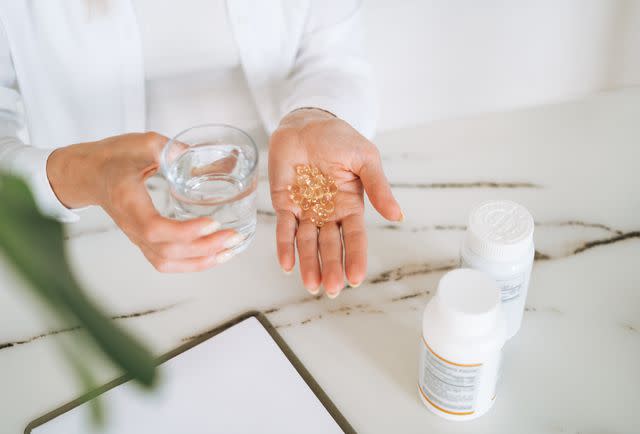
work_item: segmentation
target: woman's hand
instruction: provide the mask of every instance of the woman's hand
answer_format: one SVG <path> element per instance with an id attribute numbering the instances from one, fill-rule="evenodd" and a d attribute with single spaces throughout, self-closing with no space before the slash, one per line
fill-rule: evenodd
<path id="1" fill-rule="evenodd" d="M 376 210 L 388 220 L 401 221 L 404 217 L 385 177 L 377 148 L 348 124 L 326 112 L 316 109 L 301 109 L 293 112 L 286 116 L 271 137 L 269 153 L 269 175 L 272 201 L 277 217 L 276 237 L 279 262 L 285 272 L 290 272 L 295 264 L 294 241 L 296 241 L 303 283 L 309 292 L 317 294 L 321 282 L 330 298 L 336 297 L 344 285 L 344 274 L 351 286 L 357 286 L 364 280 L 367 260 L 367 242 L 364 218 L 363 187 Z M 334 178 L 339 190 L 335 198 L 335 210 L 320 230 L 310 221 L 311 213 L 302 211 L 289 197 L 288 186 L 294 184 L 296 165 L 314 165 L 324 174 Z"/>
<path id="2" fill-rule="evenodd" d="M 156 210 L 147 192 L 144 183 L 147 178 L 157 172 L 159 156 L 167 138 L 155 133 L 132 133 L 108 138 L 100 141 L 77 144 L 58 149 L 51 154 L 47 163 L 47 174 L 52 187 L 61 202 L 71 209 L 91 205 L 100 205 L 123 231 L 141 250 L 154 267 L 161 272 L 181 272 L 200 271 L 227 260 L 232 256 L 227 249 L 242 241 L 242 237 L 233 230 L 219 230 L 219 223 L 205 217 L 187 221 L 180 221 L 163 218 Z"/>

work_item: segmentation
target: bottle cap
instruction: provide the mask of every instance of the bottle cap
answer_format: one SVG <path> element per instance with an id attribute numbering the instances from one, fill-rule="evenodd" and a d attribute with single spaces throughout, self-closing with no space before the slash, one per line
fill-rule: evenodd
<path id="1" fill-rule="evenodd" d="M 522 257 L 528 252 L 533 241 L 534 222 L 532 217 L 526 208 L 512 201 L 501 200 L 484 202 L 475 208 L 470 215 L 466 235 L 466 245 L 474 253 L 485 258 L 499 261 Z"/>
<path id="2" fill-rule="evenodd" d="M 437 292 L 435 297 L 438 309 L 443 319 L 461 335 L 482 335 L 490 332 L 499 324 L 501 303 L 500 298 L 500 291 L 495 281 L 486 274 L 480 271 L 462 268 L 451 271 L 444 275 L 439 282 Z"/>

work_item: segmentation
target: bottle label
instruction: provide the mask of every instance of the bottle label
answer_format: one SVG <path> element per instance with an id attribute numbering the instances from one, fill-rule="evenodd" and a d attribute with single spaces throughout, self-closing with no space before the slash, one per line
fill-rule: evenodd
<path id="1" fill-rule="evenodd" d="M 525 279 L 524 273 L 519 273 L 507 279 L 497 279 L 496 281 L 500 289 L 501 295 L 501 300 L 503 303 L 511 301 L 517 299 L 520 295 Z"/>
<path id="2" fill-rule="evenodd" d="M 501 301 L 504 303 L 517 299 L 520 295 L 523 286 L 525 282 L 525 273 L 518 273 L 510 277 L 502 279 L 495 279 L 501 294 Z M 464 257 L 461 257 L 460 264 L 461 268 L 473 268 L 470 264 L 465 261 Z"/>
<path id="3" fill-rule="evenodd" d="M 425 400 L 440 411 L 453 415 L 461 416 L 474 414 L 474 407 L 480 378 L 482 371 L 482 363 L 472 364 L 461 364 L 450 361 L 440 356 L 434 352 L 423 338 L 423 350 L 421 356 L 419 383 L 420 392 Z"/>

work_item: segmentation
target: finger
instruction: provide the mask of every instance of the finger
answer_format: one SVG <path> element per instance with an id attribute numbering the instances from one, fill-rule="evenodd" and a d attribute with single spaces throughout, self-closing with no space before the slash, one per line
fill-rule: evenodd
<path id="1" fill-rule="evenodd" d="M 280 265 L 285 273 L 290 273 L 295 265 L 295 260 L 294 243 L 297 221 L 296 217 L 290 211 L 277 211 L 277 217 L 276 236 L 278 257 Z"/>
<path id="2" fill-rule="evenodd" d="M 365 278 L 367 265 L 367 239 L 363 214 L 357 214 L 348 216 L 342 220 L 342 235 L 344 243 L 346 276 L 350 286 L 355 287 L 359 286 Z"/>
<path id="3" fill-rule="evenodd" d="M 239 151 L 235 149 L 231 151 L 231 155 L 202 166 L 192 168 L 191 172 L 191 176 L 201 176 L 209 174 L 230 173 L 233 171 L 237 164 L 238 160 Z"/>
<path id="4" fill-rule="evenodd" d="M 315 294 L 318 292 L 321 281 L 320 266 L 318 256 L 318 238 L 316 226 L 308 220 L 305 220 L 300 223 L 296 236 L 299 259 L 301 276 L 305 287 L 310 293 Z"/>
<path id="5" fill-rule="evenodd" d="M 379 154 L 375 149 L 369 152 L 358 174 L 362 181 L 365 190 L 370 201 L 376 210 L 384 217 L 388 220 L 395 221 L 402 221 L 404 216 L 399 205 L 394 197 L 389 184 L 385 176 Z"/>
<path id="6" fill-rule="evenodd" d="M 162 151 L 169 139 L 162 135 L 152 131 L 142 133 L 132 133 L 131 135 L 136 137 L 133 147 L 127 149 L 133 161 L 135 161 L 144 178 L 148 177 L 156 172 L 159 164 Z"/>
<path id="7" fill-rule="evenodd" d="M 167 259 L 182 259 L 214 256 L 226 249 L 231 249 L 244 241 L 244 237 L 240 234 L 230 229 L 226 229 L 214 233 L 208 236 L 199 238 L 189 243 L 159 243 L 148 246 L 153 250 L 162 258 Z"/>
<path id="8" fill-rule="evenodd" d="M 329 298 L 336 298 L 344 286 L 343 257 L 342 253 L 343 249 L 339 226 L 334 222 L 328 222 L 319 230 L 319 247 L 322 266 L 322 283 Z"/>
<path id="9" fill-rule="evenodd" d="M 167 169 L 173 165 L 177 159 L 181 156 L 189 149 L 189 145 L 182 142 L 174 138 L 169 141 L 164 145 L 161 153 L 163 162 Z"/>
<path id="10" fill-rule="evenodd" d="M 216 256 L 182 259 L 168 259 L 159 257 L 155 252 L 145 247 L 141 247 L 142 252 L 149 261 L 159 272 L 166 273 L 182 273 L 202 271 L 214 266 L 222 261 L 217 260 Z"/>
<path id="11" fill-rule="evenodd" d="M 133 232 L 134 236 L 150 244 L 165 242 L 188 242 L 212 234 L 220 228 L 220 224 L 207 217 L 183 221 L 169 219 L 161 216 L 155 208 L 143 184 L 133 184 L 119 200 L 118 211 L 121 222 L 120 226 L 127 231 Z"/>

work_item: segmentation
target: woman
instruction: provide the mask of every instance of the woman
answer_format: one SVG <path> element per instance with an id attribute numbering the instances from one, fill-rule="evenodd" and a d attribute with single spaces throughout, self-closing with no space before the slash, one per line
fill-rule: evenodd
<path id="1" fill-rule="evenodd" d="M 377 149 L 364 136 L 372 135 L 375 106 L 369 69 L 360 54 L 359 4 L 344 1 L 282 0 L 193 0 L 161 3 L 156 0 L 67 0 L 29 1 L 3 0 L 0 9 L 0 167 L 26 177 L 43 212 L 68 222 L 78 218 L 73 209 L 99 204 L 160 272 L 183 272 L 203 270 L 229 258 L 226 250 L 237 240 L 232 231 L 216 231 L 216 224 L 206 217 L 183 222 L 167 219 L 154 210 L 143 181 L 157 170 L 159 153 L 167 138 L 156 131 L 168 134 L 203 120 L 230 123 L 249 130 L 258 121 L 269 134 L 269 174 L 272 202 L 277 215 L 276 239 L 279 262 L 285 273 L 293 270 L 296 243 L 303 283 L 311 293 L 318 293 L 321 283 L 330 297 L 339 295 L 345 276 L 352 287 L 360 284 L 365 277 L 367 244 L 364 224 L 363 187 L 375 208 L 387 219 L 400 221 L 403 217 L 385 178 Z M 319 230 L 289 198 L 286 188 L 293 180 L 293 166 L 312 163 L 336 180 L 339 190 L 332 219 Z M 178 113 L 191 113 L 186 124 L 169 126 Z"/>

